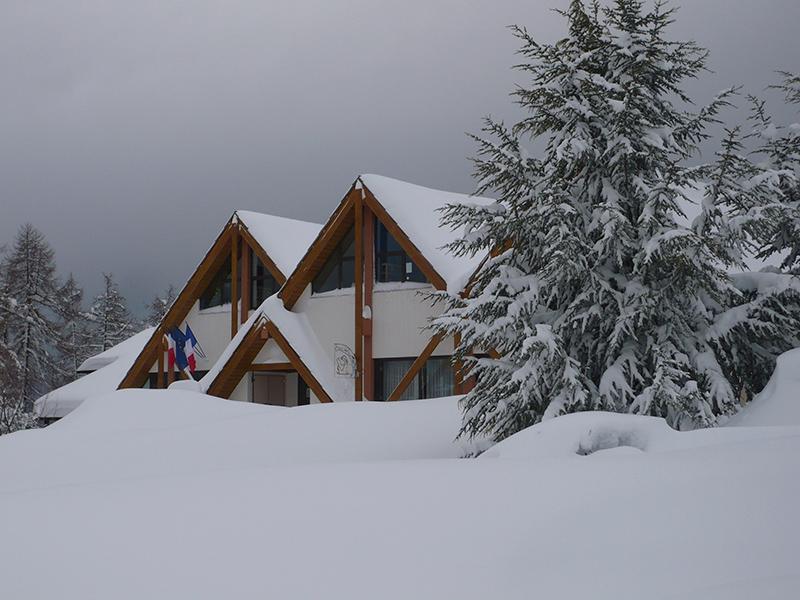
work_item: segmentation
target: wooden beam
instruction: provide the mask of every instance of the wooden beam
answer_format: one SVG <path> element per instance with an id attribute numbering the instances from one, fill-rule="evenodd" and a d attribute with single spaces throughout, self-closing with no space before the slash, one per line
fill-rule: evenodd
<path id="1" fill-rule="evenodd" d="M 266 326 L 270 336 L 274 339 L 281 350 L 289 359 L 295 369 L 315 395 L 320 402 L 332 402 L 331 398 L 310 371 L 275 325 L 270 321 Z"/>
<path id="2" fill-rule="evenodd" d="M 354 221 L 353 206 L 356 196 L 360 197 L 362 190 L 355 190 L 355 183 L 350 189 L 299 263 L 279 292 L 279 296 L 288 310 L 292 308 L 324 263 L 330 253 L 353 225 Z"/>
<path id="3" fill-rule="evenodd" d="M 235 336 L 238 329 L 238 309 L 239 275 L 238 262 L 239 236 L 238 225 L 233 232 L 231 240 L 231 339 Z"/>
<path id="4" fill-rule="evenodd" d="M 354 357 L 356 370 L 354 392 L 356 401 L 363 400 L 363 283 L 364 277 L 363 218 L 363 209 L 361 193 L 356 195 L 354 204 L 355 218 L 355 255 L 354 259 L 355 283 L 354 315 L 355 321 Z"/>
<path id="5" fill-rule="evenodd" d="M 240 320 L 243 325 L 249 316 L 251 293 L 251 274 L 252 268 L 251 259 L 252 249 L 247 241 L 243 236 L 242 241 L 242 266 L 241 271 L 242 275 L 241 296 L 241 316 Z"/>
<path id="6" fill-rule="evenodd" d="M 249 370 L 254 372 L 267 371 L 295 371 L 295 368 L 293 364 L 289 362 L 283 362 L 279 363 L 271 363 L 251 364 Z"/>
<path id="7" fill-rule="evenodd" d="M 442 342 L 443 334 L 436 333 L 430 340 L 418 357 L 414 361 L 406 373 L 389 396 L 387 400 L 394 401 L 399 399 L 413 380 L 417 375 L 427 360 L 435 350 L 437 346 Z"/>
<path id="8" fill-rule="evenodd" d="M 415 245 L 375 197 L 368 188 L 364 187 L 365 195 L 365 202 L 375 215 L 375 216 L 386 228 L 415 264 L 425 275 L 428 280 L 436 289 L 443 290 L 447 288 L 446 283 L 443 278 L 435 269 L 429 261 Z"/>
<path id="9" fill-rule="evenodd" d="M 161 347 L 161 349 L 158 354 L 157 367 L 157 371 L 155 388 L 158 389 L 162 388 L 163 381 L 161 376 L 164 376 L 164 357 L 166 349 L 166 340 L 163 340 Z"/>
<path id="10" fill-rule="evenodd" d="M 247 332 L 241 342 L 228 359 L 209 386 L 207 392 L 208 394 L 224 398 L 228 398 L 235 389 L 244 375 L 250 368 L 254 359 L 269 338 L 269 335 L 262 335 L 265 331 L 265 324 L 255 325 Z"/>
<path id="11" fill-rule="evenodd" d="M 364 305 L 369 308 L 369 319 L 363 320 L 363 395 L 366 400 L 374 400 L 374 371 L 373 348 L 373 323 L 374 315 L 373 290 L 375 278 L 374 253 L 374 217 L 372 212 L 366 204 L 363 208 L 364 212 L 364 221 L 363 225 L 364 235 Z"/>

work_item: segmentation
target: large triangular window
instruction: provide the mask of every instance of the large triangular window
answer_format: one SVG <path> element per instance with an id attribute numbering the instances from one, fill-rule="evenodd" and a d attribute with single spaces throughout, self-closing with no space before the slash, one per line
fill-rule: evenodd
<path id="1" fill-rule="evenodd" d="M 427 279 L 424 274 L 403 249 L 381 221 L 376 220 L 375 231 L 375 281 L 380 282 L 408 282 L 406 281 L 425 283 Z"/>
<path id="2" fill-rule="evenodd" d="M 200 297 L 199 302 L 200 309 L 204 309 L 231 303 L 231 261 L 229 257 L 225 263 L 216 274 L 214 278 Z"/>
<path id="3" fill-rule="evenodd" d="M 336 247 L 312 282 L 312 292 L 318 293 L 353 287 L 355 282 L 355 240 L 354 231 L 352 228 Z"/>
<path id="4" fill-rule="evenodd" d="M 276 293 L 280 287 L 277 281 L 267 267 L 263 264 L 254 251 L 250 250 L 251 254 L 250 259 L 251 271 L 250 275 L 251 281 L 250 288 L 251 290 L 250 307 L 258 307 L 270 296 Z"/>

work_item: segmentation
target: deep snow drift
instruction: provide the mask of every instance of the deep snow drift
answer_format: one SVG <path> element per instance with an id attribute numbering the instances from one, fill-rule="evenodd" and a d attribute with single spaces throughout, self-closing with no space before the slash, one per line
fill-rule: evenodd
<path id="1" fill-rule="evenodd" d="M 115 599 L 167 598 L 486 599 L 572 598 L 615 599 L 689 598 L 698 600 L 794 598 L 799 590 L 800 521 L 796 510 L 800 489 L 800 427 L 729 428 L 689 433 L 673 432 L 661 420 L 593 412 L 556 419 L 511 437 L 477 459 L 459 459 L 465 448 L 452 441 L 460 423 L 455 399 L 386 403 L 351 403 L 286 409 L 235 403 L 190 392 L 129 390 L 90 400 L 54 427 L 0 437 L 0 570 L 4 598 Z"/>

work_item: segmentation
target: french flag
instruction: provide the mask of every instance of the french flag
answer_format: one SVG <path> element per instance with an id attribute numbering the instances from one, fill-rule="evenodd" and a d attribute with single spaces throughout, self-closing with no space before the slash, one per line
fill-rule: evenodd
<path id="1" fill-rule="evenodd" d="M 167 346 L 168 362 L 168 369 L 173 371 L 176 361 L 176 342 L 171 332 L 166 336 L 168 347 Z"/>
<path id="2" fill-rule="evenodd" d="M 196 369 L 196 347 L 197 349 L 197 355 L 202 355 L 198 347 L 199 345 L 195 336 L 188 324 L 187 324 L 186 329 L 184 347 L 184 351 L 190 372 L 193 373 Z"/>

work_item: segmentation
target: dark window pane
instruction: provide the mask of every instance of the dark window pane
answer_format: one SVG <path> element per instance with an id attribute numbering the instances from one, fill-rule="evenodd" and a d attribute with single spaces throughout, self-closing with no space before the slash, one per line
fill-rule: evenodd
<path id="1" fill-rule="evenodd" d="M 339 274 L 339 265 L 338 261 L 328 261 L 314 279 L 312 283 L 312 292 L 324 292 L 333 290 L 338 288 Z"/>
<path id="2" fill-rule="evenodd" d="M 423 370 L 424 374 L 424 398 L 434 398 L 452 395 L 453 391 L 453 371 L 449 357 L 432 357 L 427 360 Z"/>
<path id="3" fill-rule="evenodd" d="M 351 229 L 330 256 L 312 282 L 312 291 L 316 293 L 354 286 L 354 259 L 355 249 L 354 230 Z"/>
<path id="4" fill-rule="evenodd" d="M 200 308 L 203 309 L 225 304 L 231 302 L 231 263 L 229 258 L 218 272 L 200 297 Z"/>
<path id="5" fill-rule="evenodd" d="M 353 258 L 343 258 L 341 264 L 341 278 L 339 287 L 343 289 L 354 286 L 355 282 L 355 263 Z"/>

